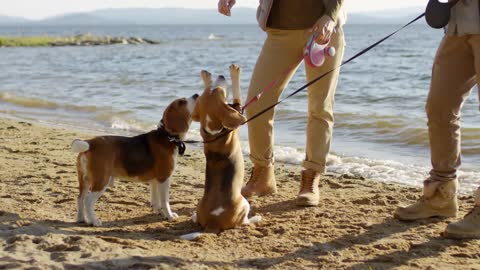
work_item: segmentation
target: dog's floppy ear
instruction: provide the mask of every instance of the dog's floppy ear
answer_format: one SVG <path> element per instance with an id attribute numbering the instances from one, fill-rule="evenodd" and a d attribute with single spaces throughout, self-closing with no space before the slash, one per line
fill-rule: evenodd
<path id="1" fill-rule="evenodd" d="M 236 110 L 231 107 L 227 104 L 226 103 L 221 106 L 223 107 L 221 108 L 219 117 L 222 123 L 222 126 L 228 129 L 235 129 L 237 128 L 246 121 L 246 118 Z"/>
<path id="2" fill-rule="evenodd" d="M 164 112 L 163 117 L 163 122 L 164 126 L 168 131 L 173 133 L 176 134 L 187 132 L 189 128 L 189 118 L 188 120 L 185 113 L 180 111 L 176 108 L 170 104 Z"/>

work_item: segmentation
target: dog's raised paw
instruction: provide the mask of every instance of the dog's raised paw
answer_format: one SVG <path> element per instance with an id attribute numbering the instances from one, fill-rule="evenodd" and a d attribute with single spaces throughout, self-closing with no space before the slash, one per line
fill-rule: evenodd
<path id="1" fill-rule="evenodd" d="M 240 69 L 239 65 L 235 64 L 231 64 L 229 68 L 230 70 L 230 72 L 239 72 L 240 70 Z"/>
<path id="2" fill-rule="evenodd" d="M 201 76 L 203 81 L 206 88 L 210 88 L 212 86 L 213 82 L 211 73 L 205 70 L 202 70 L 201 72 Z"/>

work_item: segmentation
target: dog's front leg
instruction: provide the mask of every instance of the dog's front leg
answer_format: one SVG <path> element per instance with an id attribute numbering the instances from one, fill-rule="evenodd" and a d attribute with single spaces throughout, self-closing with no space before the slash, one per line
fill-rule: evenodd
<path id="1" fill-rule="evenodd" d="M 156 213 L 160 213 L 161 215 L 169 220 L 172 220 L 178 217 L 177 213 L 172 212 L 170 206 L 169 201 L 170 179 L 171 178 L 169 178 L 162 182 L 157 181 L 159 180 L 153 181 L 156 183 L 156 187 L 157 189 L 156 194 L 158 194 L 155 202 L 152 202 L 155 214 Z"/>
<path id="2" fill-rule="evenodd" d="M 160 201 L 158 192 L 159 190 L 159 184 L 157 180 L 155 179 L 150 182 L 151 192 L 151 196 L 150 205 L 155 213 L 159 213 L 160 211 Z"/>

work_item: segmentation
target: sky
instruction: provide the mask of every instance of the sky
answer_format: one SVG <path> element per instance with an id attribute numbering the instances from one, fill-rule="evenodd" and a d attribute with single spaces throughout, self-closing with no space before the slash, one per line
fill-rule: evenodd
<path id="1" fill-rule="evenodd" d="M 91 11 L 96 9 L 113 8 L 130 8 L 134 7 L 151 8 L 172 7 L 195 8 L 216 8 L 218 0 L 0 0 L 0 14 L 10 16 L 22 17 L 30 19 L 42 19 L 48 17 L 67 13 Z M 345 0 L 345 7 L 347 12 L 357 12 L 409 7 L 416 6 L 425 6 L 428 0 L 404 0 L 400 1 L 386 0 Z M 256 7 L 258 4 L 258 0 L 236 0 L 236 6 L 249 7 Z"/>

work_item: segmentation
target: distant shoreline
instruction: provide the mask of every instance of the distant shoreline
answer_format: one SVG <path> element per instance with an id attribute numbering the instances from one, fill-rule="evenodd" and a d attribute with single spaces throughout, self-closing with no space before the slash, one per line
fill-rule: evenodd
<path id="1" fill-rule="evenodd" d="M 119 44 L 142 45 L 144 44 L 149 45 L 153 45 L 160 44 L 160 42 L 144 38 L 136 37 L 121 37 L 99 36 L 88 34 L 65 37 L 51 36 L 24 36 L 20 37 L 14 36 L 0 36 L 0 47 L 48 47 L 71 46 L 95 46 Z"/>

